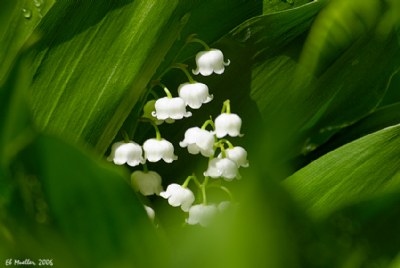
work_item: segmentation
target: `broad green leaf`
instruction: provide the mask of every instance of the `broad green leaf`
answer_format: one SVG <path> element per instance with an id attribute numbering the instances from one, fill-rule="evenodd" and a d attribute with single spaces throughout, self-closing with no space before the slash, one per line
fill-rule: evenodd
<path id="1" fill-rule="evenodd" d="M 256 59 L 256 64 L 252 66 L 242 61 L 240 65 L 253 67 L 251 77 L 251 85 L 245 84 L 237 84 L 232 75 L 232 84 L 236 83 L 229 90 L 240 87 L 242 92 L 239 102 L 243 104 L 246 111 L 251 111 L 256 103 L 266 127 L 264 138 L 271 143 L 264 151 L 271 152 L 272 159 L 283 159 L 276 154 L 288 157 L 304 152 L 305 153 L 327 140 L 334 133 L 324 131 L 329 128 L 338 129 L 351 124 L 373 111 L 384 96 L 389 79 L 399 66 L 400 50 L 394 35 L 390 35 L 385 39 L 372 37 L 366 34 L 354 41 L 331 65 L 324 69 L 322 74 L 307 85 L 302 84 L 303 78 L 297 80 L 296 72 L 304 65 L 298 65 L 298 57 L 301 47 L 299 43 L 304 42 L 300 34 L 309 26 L 307 18 L 312 19 L 320 8 L 321 3 L 315 2 L 292 10 L 270 15 L 271 23 L 264 25 L 254 24 L 255 29 L 273 27 L 267 25 L 277 25 L 276 19 L 282 18 L 285 23 L 283 27 L 277 27 L 283 31 L 276 39 L 272 36 L 263 39 L 253 34 L 251 24 L 243 24 L 237 37 L 241 37 L 247 49 L 239 54 Z M 283 19 L 285 15 L 290 15 L 294 22 L 292 31 L 289 27 L 290 18 Z M 373 67 L 383 61 L 386 63 L 384 68 L 377 69 Z M 256 122 L 256 128 L 259 132 L 259 121 L 252 120 Z M 304 19 L 302 23 L 294 18 Z M 239 77 L 239 72 L 233 75 Z M 275 30 L 270 32 L 281 33 Z M 250 55 L 245 53 L 250 51 Z"/>
<path id="2" fill-rule="evenodd" d="M 25 230 L 32 230 L 32 239 L 24 246 L 18 245 L 10 249 L 10 254 L 17 255 L 22 255 L 33 258 L 43 258 L 41 250 L 54 250 L 54 262 L 60 261 L 57 265 L 70 262 L 62 259 L 66 253 L 74 257 L 70 261 L 81 267 L 93 266 L 98 267 L 108 267 L 125 266 L 129 263 L 136 267 L 152 267 L 159 266 L 165 259 L 161 241 L 133 190 L 127 182 L 128 175 L 106 163 L 95 160 L 93 155 L 76 148 L 71 145 L 49 136 L 39 135 L 36 140 L 19 155 L 18 160 L 13 165 L 16 180 L 21 182 L 15 197 L 20 196 L 25 205 L 18 207 L 15 202 L 8 206 L 9 216 L 13 215 L 12 211 L 18 211 L 14 219 L 19 225 L 9 227 L 14 233 L 17 240 L 21 238 L 17 232 L 18 228 Z M 45 243 L 36 251 L 29 251 L 39 240 Z M 39 229 L 46 233 L 47 231 L 50 236 L 41 239 Z"/>
<path id="3" fill-rule="evenodd" d="M 339 0 L 333 0 L 320 14 L 316 20 L 309 34 L 302 53 L 300 60 L 301 65 L 309 72 L 318 74 L 331 64 L 334 59 L 346 50 L 353 42 L 376 26 L 378 20 L 382 15 L 383 4 L 378 0 L 357 0 L 353 1 Z"/>
<path id="4" fill-rule="evenodd" d="M 383 106 L 391 104 L 400 102 L 400 89 L 399 91 L 400 85 L 400 69 L 398 69 L 396 73 L 391 77 L 388 89 L 381 103 L 380 102 L 380 106 Z"/>
<path id="5" fill-rule="evenodd" d="M 8 0 L 3 0 L 0 4 L 0 86 L 4 83 L 17 55 L 29 38 L 34 39 L 38 38 L 38 36 L 31 36 L 34 30 L 42 18 L 47 12 L 53 4 L 55 0 L 22 0 L 18 1 Z"/>
<path id="6" fill-rule="evenodd" d="M 148 82 L 189 17 L 181 12 L 176 13 L 178 1 L 159 2 L 151 1 L 141 1 L 129 2 L 119 6 L 107 4 L 108 0 L 96 4 L 80 2 L 70 6 L 54 25 L 47 25 L 54 22 L 52 11 L 57 12 L 58 6 L 54 7 L 42 22 L 41 28 L 51 27 L 50 32 L 58 32 L 53 36 L 46 36 L 35 52 L 37 68 L 32 86 L 34 116 L 39 128 L 62 134 L 74 141 L 85 141 L 94 146 L 100 151 L 104 151 L 121 126 L 132 107 L 142 94 Z"/>
<path id="7" fill-rule="evenodd" d="M 356 123 L 348 127 L 341 130 L 331 137 L 327 143 L 317 149 L 306 156 L 308 160 L 313 160 L 345 144 L 360 138 L 365 135 L 370 134 L 374 132 L 390 126 L 400 124 L 400 103 L 391 105 L 385 106 L 378 109 L 364 118 L 360 120 Z"/>
<path id="8" fill-rule="evenodd" d="M 147 92 L 146 87 L 162 62 L 164 67 L 157 72 L 162 73 L 176 57 L 176 53 L 167 54 L 177 39 L 181 36 L 180 45 L 187 36 L 182 34 L 186 24 L 191 25 L 201 21 L 205 26 L 217 29 L 210 36 L 215 39 L 215 34 L 228 27 L 234 27 L 230 23 L 235 22 L 237 18 L 227 21 L 222 26 L 206 19 L 210 16 L 202 17 L 190 8 L 194 6 L 203 11 L 213 9 L 214 5 L 220 7 L 225 1 L 199 3 L 199 2 L 186 3 L 175 1 L 127 1 L 113 5 L 108 1 L 102 1 L 95 4 L 82 2 L 73 4 L 57 3 L 42 22 L 39 28 L 48 33 L 34 52 L 36 59 L 33 68 L 35 72 L 32 88 L 34 116 L 39 127 L 68 137 L 73 141 L 83 141 L 93 146 L 100 152 L 104 152 L 115 136 L 132 109 L 139 100 L 146 97 Z M 237 10 L 240 2 L 236 1 L 231 3 Z M 251 15 L 251 9 L 239 17 Z M 217 13 L 214 11 L 209 13 L 215 18 Z M 192 13 L 196 20 L 190 23 Z M 142 101 L 135 110 L 139 112 Z M 195 32 L 197 28 L 187 28 Z M 174 47 L 173 52 L 180 48 Z M 136 111 L 133 116 L 138 116 Z"/>
<path id="9" fill-rule="evenodd" d="M 263 0 L 263 14 L 267 14 L 269 13 L 276 12 L 292 8 L 298 7 L 302 5 L 313 1 L 311 0 Z"/>
<path id="10" fill-rule="evenodd" d="M 27 95 L 27 91 L 29 86 L 30 80 L 28 73 L 28 67 L 30 62 L 27 58 L 19 57 L 10 74 L 5 82 L 0 89 L 0 168 L 6 168 L 11 160 L 24 146 L 31 141 L 33 133 L 32 122 Z"/>
<path id="11" fill-rule="evenodd" d="M 363 137 L 351 143 L 345 145 L 323 156 L 297 172 L 288 178 L 284 183 L 285 187 L 291 192 L 296 200 L 309 211 L 312 216 L 320 218 L 327 215 L 331 212 L 343 206 L 369 198 L 387 192 L 397 191 L 400 187 L 400 183 L 398 174 L 400 165 L 400 125 L 396 125 Z"/>
<path id="12" fill-rule="evenodd" d="M 400 203 L 399 192 L 395 192 L 377 197 L 368 199 L 356 204 L 346 207 L 335 212 L 326 219 L 319 223 L 320 233 L 321 237 L 329 244 L 333 251 L 331 254 L 332 258 L 331 267 L 389 267 L 389 263 L 393 262 L 399 250 L 400 244 L 400 218 L 399 213 Z"/>

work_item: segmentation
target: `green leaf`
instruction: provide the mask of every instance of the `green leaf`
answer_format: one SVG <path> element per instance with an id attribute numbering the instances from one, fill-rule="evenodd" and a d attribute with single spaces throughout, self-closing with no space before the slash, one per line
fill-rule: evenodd
<path id="1" fill-rule="evenodd" d="M 54 251 L 54 261 L 58 261 L 62 264 L 72 262 L 81 267 L 94 266 L 98 267 L 125 266 L 130 263 L 138 267 L 158 267 L 164 259 L 162 243 L 144 210 L 143 206 L 128 183 L 129 175 L 121 170 L 101 161 L 96 160 L 95 156 L 76 148 L 71 145 L 60 140 L 49 136 L 39 135 L 36 140 L 21 153 L 13 166 L 15 177 L 20 182 L 19 193 L 25 205 L 17 209 L 16 203 L 10 204 L 9 211 L 18 211 L 14 219 L 19 224 L 10 227 L 17 240 L 21 238 L 15 230 L 19 228 L 26 230 L 32 230 L 32 238 L 26 246 L 18 246 L 9 250 L 15 254 L 37 258 L 43 258 L 43 251 L 50 250 Z M 37 251 L 29 251 L 39 240 L 43 243 Z M 74 257 L 70 261 L 64 260 L 67 254 Z M 50 236 L 41 238 L 40 230 Z M 153 252 L 151 258 L 148 252 Z"/>
<path id="2" fill-rule="evenodd" d="M 399 91 L 400 85 L 400 69 L 398 69 L 396 73 L 391 77 L 389 85 L 386 93 L 381 103 L 380 102 L 380 106 L 383 106 L 400 102 L 400 89 Z"/>
<path id="3" fill-rule="evenodd" d="M 263 14 L 266 14 L 285 10 L 293 8 L 298 7 L 307 3 L 312 2 L 312 0 L 263 0 Z"/>
<path id="4" fill-rule="evenodd" d="M 319 223 L 320 232 L 326 243 L 328 243 L 332 250 L 331 254 L 332 258 L 331 267 L 389 267 L 389 263 L 397 256 L 400 245 L 400 220 L 399 213 L 400 203 L 399 192 L 394 192 L 377 197 L 368 199 L 356 204 L 346 207 L 335 212 L 326 219 Z"/>
<path id="5" fill-rule="evenodd" d="M 309 211 L 311 215 L 318 218 L 325 216 L 343 206 L 369 198 L 385 192 L 398 191 L 400 186 L 400 178 L 398 175 L 400 163 L 400 125 L 390 127 L 366 136 L 351 143 L 345 145 L 323 156 L 286 179 L 284 184 L 290 191 L 296 200 Z"/>
<path id="6" fill-rule="evenodd" d="M 400 103 L 395 104 L 382 107 L 376 110 L 372 113 L 350 126 L 341 130 L 331 137 L 328 142 L 314 151 L 307 155 L 306 154 L 307 159 L 311 159 L 313 160 L 345 144 L 360 138 L 365 135 L 370 134 L 374 132 L 390 126 L 400 124 Z"/>
<path id="7" fill-rule="evenodd" d="M 302 64 L 298 64 L 301 45 L 304 41 L 304 33 L 310 26 L 312 20 L 324 4 L 318 1 L 290 10 L 253 19 L 243 24 L 234 31 L 231 38 L 227 40 L 229 47 L 239 55 L 231 59 L 232 63 L 227 71 L 228 79 L 215 85 L 215 89 L 227 85 L 227 91 L 239 92 L 233 99 L 233 103 L 249 114 L 247 120 L 255 122 L 253 132 L 260 132 L 260 121 L 264 122 L 265 130 L 261 135 L 266 141 L 263 150 L 275 163 L 270 165 L 276 166 L 276 161 L 281 162 L 301 153 L 307 153 L 326 141 L 335 131 L 328 132 L 327 129 L 337 130 L 354 123 L 374 110 L 385 94 L 389 80 L 400 65 L 400 50 L 395 35 L 392 33 L 384 38 L 362 32 L 344 48 L 340 55 L 334 58 L 330 65 L 324 67 L 320 75 L 308 81 L 310 73 Z M 258 107 L 262 120 L 254 120 L 258 114 L 254 107 Z M 385 62 L 385 68 L 373 68 L 383 61 Z M 247 69 L 251 69 L 251 74 L 242 71 Z M 234 71 L 236 61 L 239 67 Z M 325 57 L 321 51 L 318 56 Z M 304 77 L 297 77 L 300 72 Z M 306 85 L 301 83 L 307 79 Z M 304 46 L 311 46 L 308 42 Z"/>
<path id="8" fill-rule="evenodd" d="M 173 1 L 126 1 L 112 4 L 108 1 L 102 1 L 95 4 L 87 2 L 72 3 L 58 2 L 44 19 L 39 28 L 46 34 L 34 52 L 35 60 L 33 68 L 35 74 L 32 88 L 34 116 L 39 127 L 68 137 L 74 142 L 83 141 L 96 148 L 100 153 L 104 153 L 133 108 L 137 104 L 132 115 L 135 121 L 141 108 L 142 102 L 148 93 L 146 87 L 155 74 L 160 74 L 170 65 L 186 38 L 187 31 L 204 32 L 207 27 L 214 30 L 206 37 L 213 38 L 222 34 L 221 30 L 230 29 L 236 21 L 250 16 L 254 11 L 246 5 L 245 12 L 240 17 L 230 16 L 221 20 L 221 25 L 207 19 L 216 17 L 218 9 L 203 16 L 204 12 L 215 7 L 222 8 L 225 1 L 215 1 L 185 3 L 175 0 Z M 245 5 L 238 0 L 226 6 L 238 10 Z M 202 29 L 191 27 L 201 22 Z M 201 11 L 196 13 L 196 7 Z M 191 26 L 183 30 L 186 25 Z M 177 40 L 179 46 L 174 45 Z M 195 20 L 191 21 L 192 14 Z"/>
<path id="9" fill-rule="evenodd" d="M 301 65 L 309 72 L 313 74 L 319 74 L 328 66 L 355 41 L 361 36 L 376 27 L 378 20 L 382 15 L 382 11 L 383 7 L 381 1 L 377 0 L 358 0 L 352 1 L 340 0 L 336 0 L 330 2 L 324 10 L 320 14 L 313 25 L 309 34 L 302 53 L 300 61 Z"/>
<path id="10" fill-rule="evenodd" d="M 41 129 L 45 128 L 56 133 L 62 133 L 73 141 L 85 141 L 94 146 L 100 151 L 104 151 L 121 126 L 123 121 L 128 115 L 133 106 L 143 93 L 148 82 L 187 20 L 187 16 L 181 12 L 175 13 L 178 5 L 178 1 L 161 2 L 147 1 L 126 3 L 121 6 L 109 5 L 107 0 L 96 4 L 80 2 L 69 6 L 55 24 L 52 18 L 58 15 L 56 5 L 42 22 L 41 28 L 51 27 L 50 32 L 59 32 L 53 36 L 46 36 L 35 52 L 37 68 L 32 86 L 34 117 Z M 62 18 L 69 17 L 67 21 Z"/>
<path id="11" fill-rule="evenodd" d="M 34 30 L 43 17 L 54 3 L 54 0 L 34 0 L 36 1 L 26 0 L 17 1 L 9 0 L 5 0 L 0 2 L 0 86 L 4 83 L 17 55 L 26 42 L 31 38 L 30 42 L 32 42 L 40 36 L 32 34 Z"/>
<path id="12" fill-rule="evenodd" d="M 29 87 L 30 78 L 28 74 L 28 68 L 30 61 L 25 57 L 21 56 L 17 60 L 6 81 L 0 89 L 0 167 L 4 168 L 8 167 L 9 163 L 12 159 L 26 144 L 30 142 L 33 137 L 32 119 L 31 116 L 29 102 L 27 96 L 27 91 Z"/>

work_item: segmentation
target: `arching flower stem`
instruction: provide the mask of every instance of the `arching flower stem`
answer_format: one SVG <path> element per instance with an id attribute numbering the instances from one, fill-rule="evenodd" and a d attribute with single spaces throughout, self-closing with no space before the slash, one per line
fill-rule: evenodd
<path id="1" fill-rule="evenodd" d="M 224 101 L 223 106 L 221 111 L 221 115 L 223 113 L 229 114 L 231 113 L 230 104 L 230 100 L 228 99 Z"/>
<path id="2" fill-rule="evenodd" d="M 158 141 L 162 140 L 162 137 L 158 127 L 154 121 L 148 118 L 141 117 L 139 120 L 142 122 L 146 122 L 151 124 L 152 125 L 154 129 L 156 134 L 156 138 Z"/>
<path id="3" fill-rule="evenodd" d="M 123 135 L 124 142 L 128 143 L 130 140 L 130 138 L 127 132 L 123 129 L 121 131 L 122 137 Z"/>
<path id="4" fill-rule="evenodd" d="M 223 143 L 219 143 L 219 147 L 221 150 L 222 159 L 223 158 L 227 157 L 226 156 L 225 148 Z"/>
<path id="5" fill-rule="evenodd" d="M 158 86 L 162 87 L 165 93 L 168 98 L 172 98 L 172 95 L 168 88 L 167 88 L 165 84 L 162 83 L 158 80 L 156 80 L 152 82 L 152 87 L 157 86 Z"/>
<path id="6" fill-rule="evenodd" d="M 202 40 L 198 38 L 194 37 L 196 35 L 192 35 L 190 36 L 189 36 L 186 43 L 198 43 L 202 45 L 205 49 L 206 50 L 210 50 L 210 47 Z"/>
<path id="7" fill-rule="evenodd" d="M 205 130 L 208 125 L 212 125 L 211 126 L 214 131 L 215 127 L 215 126 L 213 121 L 211 117 L 210 118 L 210 119 L 204 122 L 201 128 L 201 129 Z"/>
<path id="8" fill-rule="evenodd" d="M 196 82 L 187 70 L 187 65 L 185 64 L 180 63 L 176 63 L 170 66 L 172 67 L 169 68 L 179 69 L 184 72 L 184 73 L 188 79 L 191 84 L 196 83 Z"/>
<path id="9" fill-rule="evenodd" d="M 148 167 L 146 163 L 145 163 L 141 166 L 143 166 L 143 170 L 146 174 L 148 171 Z"/>
<path id="10" fill-rule="evenodd" d="M 210 177 L 206 176 L 202 184 L 201 185 L 201 189 L 203 201 L 204 206 L 205 205 L 207 205 L 207 200 L 206 189 L 209 179 L 209 178 Z"/>
<path id="11" fill-rule="evenodd" d="M 183 188 L 187 188 L 188 185 L 191 180 L 193 180 L 197 186 L 197 187 L 201 188 L 202 187 L 195 174 L 188 176 L 182 185 Z"/>
<path id="12" fill-rule="evenodd" d="M 229 149 L 235 148 L 234 147 L 234 146 L 229 140 L 225 139 L 220 139 L 217 143 L 216 147 L 217 146 L 221 146 L 221 144 L 225 144 L 228 145 Z"/>

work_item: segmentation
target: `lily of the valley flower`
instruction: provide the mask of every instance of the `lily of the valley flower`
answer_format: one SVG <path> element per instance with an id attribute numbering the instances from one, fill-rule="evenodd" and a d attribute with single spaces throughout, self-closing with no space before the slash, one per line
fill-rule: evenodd
<path id="1" fill-rule="evenodd" d="M 221 138 L 227 135 L 231 136 L 232 137 L 241 136 L 240 131 L 242 123 L 242 121 L 240 117 L 236 114 L 230 113 L 221 113 L 215 120 L 215 133 L 218 138 Z"/>
<path id="2" fill-rule="evenodd" d="M 209 205 L 199 204 L 192 206 L 189 210 L 189 216 L 186 220 L 187 223 L 191 225 L 199 224 L 204 227 L 208 226 L 218 211 L 217 207 L 214 205 Z"/>
<path id="3" fill-rule="evenodd" d="M 131 175 L 131 182 L 133 187 L 142 194 L 146 196 L 155 194 L 159 195 L 162 190 L 163 192 L 163 189 L 161 183 L 162 180 L 160 175 L 157 173 L 153 171 L 149 171 L 145 172 L 139 170 L 134 172 Z"/>
<path id="4" fill-rule="evenodd" d="M 145 158 L 149 161 L 152 162 L 156 162 L 162 159 L 166 162 L 170 163 L 178 158 L 174 153 L 174 148 L 172 144 L 168 141 L 164 139 L 159 140 L 154 138 L 145 141 L 143 145 L 143 149 L 145 154 Z"/>
<path id="5" fill-rule="evenodd" d="M 185 102 L 182 98 L 178 97 L 174 98 L 164 97 L 159 99 L 158 99 L 155 104 L 155 111 L 151 112 L 153 113 L 151 114 L 159 120 L 166 120 L 171 122 L 171 118 L 173 120 L 181 119 L 185 117 L 189 117 L 192 115 L 191 112 L 186 111 L 186 107 Z"/>
<path id="6" fill-rule="evenodd" d="M 132 141 L 128 141 L 130 142 L 117 142 L 112 145 L 111 153 L 109 157 L 107 159 L 108 161 L 112 161 L 117 165 L 122 165 L 126 163 L 130 166 L 136 166 L 140 164 L 144 164 L 145 160 L 142 155 L 143 152 L 141 146 L 136 143 Z"/>
<path id="7" fill-rule="evenodd" d="M 213 99 L 213 95 L 210 95 L 209 92 L 208 86 L 202 83 L 201 83 L 195 82 L 197 83 L 185 83 L 180 85 L 178 89 L 178 93 L 180 97 L 184 100 L 186 105 L 194 109 L 199 109 L 203 103 L 207 103 L 211 101 Z"/>
<path id="8" fill-rule="evenodd" d="M 228 158 L 232 160 L 236 163 L 238 167 L 248 167 L 249 165 L 247 158 L 247 152 L 243 147 L 237 146 L 236 147 L 230 148 L 225 150 L 226 159 L 227 158 Z M 220 153 L 217 157 L 222 158 L 222 156 Z"/>
<path id="9" fill-rule="evenodd" d="M 159 120 L 151 114 L 154 112 L 155 112 L 155 107 L 156 99 L 155 101 L 154 99 L 149 101 L 144 105 L 143 109 L 143 113 L 142 117 L 147 118 L 153 121 L 158 125 L 162 124 L 164 122 L 163 120 Z M 174 120 L 171 121 L 174 122 Z M 167 123 L 169 123 L 168 121 Z"/>
<path id="10" fill-rule="evenodd" d="M 193 128 L 189 128 L 185 133 L 185 137 L 184 140 L 180 142 L 180 146 L 184 148 L 184 147 L 188 147 L 188 152 L 191 154 L 197 154 L 200 152 L 203 156 L 208 157 L 209 157 L 214 154 L 214 148 L 213 150 L 214 140 L 214 134 L 209 131 L 202 129 L 198 127 L 191 127 Z"/>
<path id="11" fill-rule="evenodd" d="M 187 212 L 193 203 L 195 199 L 194 195 L 192 191 L 177 184 L 171 184 L 167 187 L 166 191 L 160 193 L 160 196 L 166 199 L 168 199 L 168 202 L 171 206 L 176 207 L 180 206 L 183 211 Z"/>
<path id="12" fill-rule="evenodd" d="M 193 74 L 197 75 L 197 74 L 201 73 L 201 75 L 206 76 L 210 76 L 213 72 L 217 74 L 221 74 L 225 71 L 225 66 L 228 66 L 230 63 L 230 61 L 224 62 L 224 58 L 223 54 L 220 50 L 216 49 L 209 49 L 211 50 L 202 51 L 196 54 L 196 60 L 197 68 L 194 70 L 192 70 Z"/>
<path id="13" fill-rule="evenodd" d="M 222 177 L 226 180 L 230 181 L 237 177 L 239 178 L 240 176 L 238 173 L 238 167 L 234 161 L 228 158 L 215 158 L 210 161 L 209 162 L 207 171 L 204 172 L 204 176 L 208 176 L 212 178 L 217 178 Z"/>

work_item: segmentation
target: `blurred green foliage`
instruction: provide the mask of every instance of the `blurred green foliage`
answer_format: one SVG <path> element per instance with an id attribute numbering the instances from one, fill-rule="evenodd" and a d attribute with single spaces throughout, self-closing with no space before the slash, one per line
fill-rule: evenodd
<path id="1" fill-rule="evenodd" d="M 398 0 L 242 1 L 141 1 L 52 1 L 48 0 L 22 1 L 4 0 L 0 5 L 0 264 L 9 259 L 52 259 L 56 267 L 341 267 L 398 267 L 400 250 L 399 180 L 400 176 L 400 79 L 400 6 Z M 182 75 L 172 71 L 164 74 L 170 63 L 183 62 L 193 68 L 193 58 L 199 47 L 194 44 L 178 55 L 187 37 L 193 33 L 223 51 L 232 63 L 222 76 L 195 78 L 207 84 L 216 97 L 205 111 L 199 111 L 189 120 L 162 127 L 162 133 L 172 141 L 180 141 L 186 129 L 219 113 L 223 99 L 231 99 L 232 109 L 243 117 L 244 143 L 248 148 L 251 167 L 243 173 L 243 180 L 235 183 L 233 191 L 240 206 L 221 215 L 210 228 L 181 226 L 182 217 L 165 204 L 165 200 L 143 199 L 131 189 L 128 169 L 113 166 L 105 161 L 104 153 L 114 140 L 118 140 L 121 127 L 131 132 L 140 143 L 148 136 L 148 128 L 137 124 L 141 109 L 149 94 L 148 84 L 162 75 L 163 82 L 173 88 L 181 83 Z M 182 178 L 190 170 L 203 168 L 196 158 L 188 157 L 181 163 L 157 167 L 166 186 L 168 180 Z M 157 220 L 153 224 L 148 218 L 141 202 L 154 204 Z"/>

